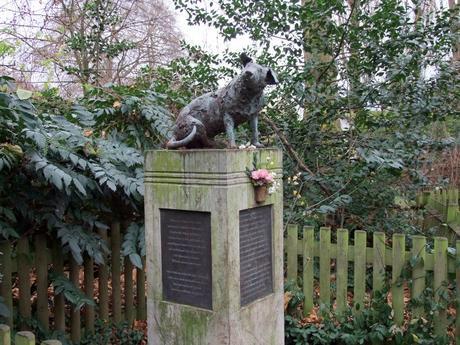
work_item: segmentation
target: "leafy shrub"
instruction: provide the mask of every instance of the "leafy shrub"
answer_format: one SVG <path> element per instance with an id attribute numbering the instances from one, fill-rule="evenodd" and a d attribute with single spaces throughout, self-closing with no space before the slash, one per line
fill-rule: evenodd
<path id="1" fill-rule="evenodd" d="M 136 345 L 141 344 L 141 342 L 144 338 L 144 333 L 139 330 L 131 328 L 127 323 L 123 323 L 119 325 L 108 324 L 100 320 L 96 321 L 96 328 L 94 334 L 86 335 L 79 344 L 82 345 L 105 345 L 109 344 L 114 345 Z"/>
<path id="2" fill-rule="evenodd" d="M 433 329 L 436 312 L 441 307 L 445 308 L 445 302 L 435 303 L 432 289 L 426 289 L 424 293 L 420 298 L 409 303 L 409 312 L 418 307 L 422 307 L 426 316 L 407 321 L 400 327 L 393 322 L 393 311 L 387 300 L 387 290 L 377 291 L 369 305 L 361 309 L 354 315 L 350 307 L 342 314 L 332 312 L 323 305 L 318 310 L 318 322 L 309 323 L 309 318 L 302 318 L 301 304 L 303 299 L 303 294 L 300 289 L 288 284 L 285 289 L 291 297 L 286 307 L 285 322 L 285 337 L 286 345 L 323 344 L 351 345 L 360 344 L 392 344 L 396 345 L 415 344 L 427 344 L 448 345 L 454 340 L 448 335 L 440 336 L 434 335 Z"/>

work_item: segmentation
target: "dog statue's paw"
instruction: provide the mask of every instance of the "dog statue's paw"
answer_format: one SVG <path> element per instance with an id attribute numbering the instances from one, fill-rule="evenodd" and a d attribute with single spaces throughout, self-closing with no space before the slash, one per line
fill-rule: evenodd
<path id="1" fill-rule="evenodd" d="M 257 148 L 264 148 L 265 146 L 259 142 L 256 142 L 251 144 Z"/>

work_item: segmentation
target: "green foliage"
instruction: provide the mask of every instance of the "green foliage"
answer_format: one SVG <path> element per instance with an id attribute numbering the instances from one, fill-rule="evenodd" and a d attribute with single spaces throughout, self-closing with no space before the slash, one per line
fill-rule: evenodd
<path id="1" fill-rule="evenodd" d="M 10 316 L 10 312 L 7 306 L 5 305 L 3 297 L 0 297 L 0 317 L 5 318 L 9 317 Z"/>
<path id="2" fill-rule="evenodd" d="M 118 219 L 125 219 L 137 224 L 134 247 L 126 247 L 126 254 L 139 266 L 139 255 L 145 255 L 142 241 L 143 229 L 143 150 L 160 146 L 166 139 L 172 126 L 169 113 L 163 106 L 164 96 L 150 89 L 139 89 L 130 87 L 94 88 L 87 93 L 87 97 L 72 104 L 59 98 L 54 92 L 42 93 L 35 99 L 20 99 L 12 78 L 2 77 L 0 81 L 3 88 L 0 94 L 0 105 L 4 114 L 0 119 L 0 221 L 2 238 L 17 237 L 27 231 L 45 229 L 61 241 L 64 250 L 68 250 L 79 264 L 85 253 L 94 259 L 96 263 L 102 263 L 104 254 L 108 252 L 107 244 L 95 233 L 109 229 L 108 223 Z M 126 235 L 129 241 L 132 226 Z"/>
<path id="3" fill-rule="evenodd" d="M 82 345 L 104 345 L 108 344 L 119 345 L 137 345 L 142 343 L 145 339 L 144 333 L 138 330 L 132 329 L 128 324 L 124 323 L 119 325 L 107 324 L 100 320 L 96 321 L 96 329 L 94 334 L 88 334 L 84 337 L 80 343 Z"/>
<path id="4" fill-rule="evenodd" d="M 134 266 L 141 269 L 143 267 L 142 262 L 142 257 L 144 257 L 146 253 L 145 250 L 145 235 L 144 226 L 135 223 L 131 223 L 127 229 L 124 236 L 124 240 L 122 246 L 122 254 L 129 257 Z"/>
<path id="5" fill-rule="evenodd" d="M 52 273 L 50 277 L 56 295 L 63 294 L 66 300 L 72 304 L 75 310 L 80 310 L 83 306 L 87 305 L 91 306 L 95 306 L 94 300 L 86 296 L 79 288 L 75 287 L 71 281 L 67 277 L 53 273 Z"/>
<path id="6" fill-rule="evenodd" d="M 189 24 L 204 24 L 215 27 L 225 39 L 230 40 L 246 35 L 254 40 L 253 48 L 257 49 L 256 61 L 274 68 L 281 82 L 274 91 L 267 91 L 267 103 L 261 128 L 265 143 L 269 145 L 281 145 L 285 150 L 284 170 L 287 177 L 300 176 L 296 183 L 287 184 L 285 189 L 286 221 L 302 223 L 308 218 L 318 224 L 357 229 L 394 231 L 401 228 L 417 231 L 411 224 L 413 215 L 401 216 L 401 209 L 394 201 L 397 195 L 411 199 L 417 189 L 429 183 L 422 170 L 422 160 L 427 152 L 452 147 L 456 141 L 431 137 L 430 128 L 434 122 L 451 121 L 458 123 L 459 108 L 458 75 L 451 60 L 452 48 L 458 36 L 452 29 L 458 10 L 430 9 L 415 23 L 411 5 L 398 0 L 345 2 L 341 1 L 296 1 L 247 2 L 223 0 L 213 1 L 207 8 L 200 2 L 175 0 L 176 8 L 189 14 Z M 215 61 L 227 62 L 232 58 L 227 53 L 224 58 L 203 59 L 209 68 L 196 67 L 201 71 L 209 71 L 202 75 L 182 69 L 183 81 L 194 75 L 196 84 L 202 83 L 214 87 L 211 76 L 216 74 Z M 338 128 L 339 121 L 348 121 L 350 127 L 345 130 Z"/>
<path id="7" fill-rule="evenodd" d="M 323 344 L 338 344 L 342 345 L 367 344 L 371 345 L 384 344 L 442 344 L 449 345 L 453 339 L 448 336 L 435 336 L 433 329 L 436 311 L 447 306 L 443 302 L 435 303 L 431 289 L 426 289 L 424 293 L 419 299 L 411 301 L 409 305 L 410 310 L 422 306 L 426 316 L 413 319 L 400 327 L 394 323 L 392 309 L 387 300 L 388 290 L 374 292 L 374 296 L 369 306 L 360 309 L 360 313 L 354 316 L 352 308 L 348 308 L 343 314 L 337 314 L 324 307 L 320 308 L 318 315 L 321 320 L 317 323 L 302 322 L 301 309 L 301 303 L 303 295 L 300 289 L 290 285 L 285 288 L 292 296 L 289 302 L 287 312 L 285 316 L 285 337 L 286 345 Z"/>

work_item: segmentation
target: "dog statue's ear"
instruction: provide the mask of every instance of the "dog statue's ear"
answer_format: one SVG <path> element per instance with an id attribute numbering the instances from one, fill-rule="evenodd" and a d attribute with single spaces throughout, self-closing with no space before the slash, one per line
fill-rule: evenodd
<path id="1" fill-rule="evenodd" d="M 247 53 L 242 53 L 240 56 L 241 63 L 242 63 L 244 67 L 249 63 L 252 62 L 252 59 L 245 54 Z"/>
<path id="2" fill-rule="evenodd" d="M 268 85 L 275 85 L 279 83 L 276 73 L 273 70 L 269 69 L 268 69 L 266 77 L 266 81 Z"/>

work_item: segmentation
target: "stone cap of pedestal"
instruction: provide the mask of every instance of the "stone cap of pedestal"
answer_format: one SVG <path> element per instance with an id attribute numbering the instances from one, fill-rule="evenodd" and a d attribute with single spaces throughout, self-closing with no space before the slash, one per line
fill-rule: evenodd
<path id="1" fill-rule="evenodd" d="M 189 150 L 159 150 L 147 151 L 145 163 L 145 182 L 157 184 L 165 183 L 172 184 L 176 183 L 181 184 L 228 185 L 244 183 L 248 182 L 246 173 L 248 169 L 253 170 L 256 164 L 257 168 L 264 168 L 277 173 L 281 178 L 282 168 L 282 153 L 280 149 L 274 148 L 254 149 L 256 150 L 244 149 L 211 149 Z"/>

